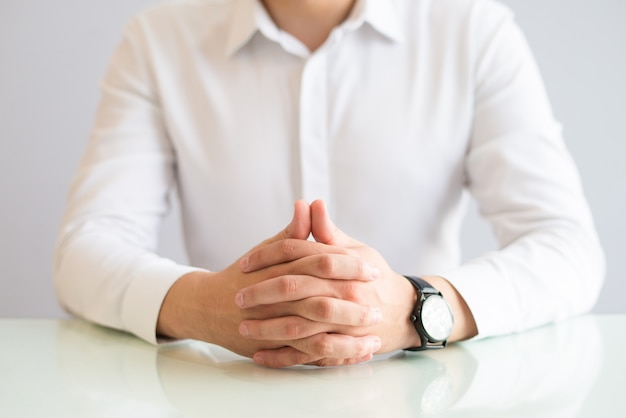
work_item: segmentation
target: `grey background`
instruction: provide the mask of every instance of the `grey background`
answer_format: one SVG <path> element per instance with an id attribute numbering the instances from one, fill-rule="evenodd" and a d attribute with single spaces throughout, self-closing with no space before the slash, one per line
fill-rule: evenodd
<path id="1" fill-rule="evenodd" d="M 55 300 L 51 276 L 52 250 L 70 181 L 86 142 L 99 94 L 97 85 L 113 49 L 119 40 L 124 23 L 134 14 L 155 0 L 56 0 L 0 0 L 0 317 L 55 317 L 63 315 Z M 599 312 L 626 312 L 623 296 L 626 292 L 626 282 L 621 276 L 626 270 L 626 256 L 621 248 L 626 231 L 626 188 L 623 183 L 626 178 L 626 131 L 624 123 L 626 116 L 626 2 L 622 0 L 540 0 L 505 0 L 515 10 L 518 21 L 526 33 L 543 73 L 556 114 L 564 124 L 567 143 L 578 164 L 608 260 L 608 274 L 605 286 L 595 310 Z M 489 229 L 478 217 L 472 206 L 463 233 L 465 257 L 470 258 L 494 246 Z M 163 227 L 161 252 L 179 261 L 183 259 L 176 209 Z"/>

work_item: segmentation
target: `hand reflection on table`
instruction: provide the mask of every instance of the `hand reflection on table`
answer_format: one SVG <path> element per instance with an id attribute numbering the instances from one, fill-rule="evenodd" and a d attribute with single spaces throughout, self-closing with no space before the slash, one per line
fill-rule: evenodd
<path id="1" fill-rule="evenodd" d="M 77 321 L 61 321 L 58 330 L 58 357 L 60 367 L 79 409 L 99 411 L 101 416 L 217 416 L 300 416 L 350 417 L 476 416 L 480 417 L 514 415 L 540 417 L 573 416 L 581 405 L 594 380 L 600 365 L 601 347 L 600 335 L 592 317 L 580 317 L 560 324 L 513 336 L 453 345 L 444 350 L 409 354 L 399 353 L 361 365 L 335 368 L 299 367 L 277 370 L 255 366 L 252 362 L 218 347 L 198 342 L 182 342 L 156 348 L 128 335 Z"/>

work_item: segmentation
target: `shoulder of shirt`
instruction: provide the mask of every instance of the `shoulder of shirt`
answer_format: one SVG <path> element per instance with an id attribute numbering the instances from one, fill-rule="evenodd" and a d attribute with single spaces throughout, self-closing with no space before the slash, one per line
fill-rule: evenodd
<path id="1" fill-rule="evenodd" d="M 422 10 L 426 9 L 432 13 L 444 13 L 450 16 L 457 15 L 462 16 L 471 13 L 476 13 L 506 16 L 512 13 L 510 7 L 497 0 L 421 0 L 414 3 L 410 0 L 406 3 L 418 5 Z"/>
<path id="2" fill-rule="evenodd" d="M 137 14 L 125 25 L 124 36 L 146 49 L 149 44 L 152 51 L 168 51 L 173 54 L 178 50 L 196 49 L 201 48 L 205 50 L 210 45 L 218 47 L 224 42 L 224 33 L 228 33 L 232 20 L 233 15 L 236 11 L 240 0 L 166 0 L 149 7 Z"/>
<path id="3" fill-rule="evenodd" d="M 401 0 L 400 3 L 404 9 L 405 23 L 409 28 L 416 21 L 422 21 L 426 19 L 431 23 L 432 29 L 436 33 L 442 33 L 451 34 L 456 32 L 461 38 L 465 36 L 473 36 L 473 34 L 489 32 L 494 28 L 513 20 L 514 14 L 509 7 L 498 0 Z"/>
<path id="4" fill-rule="evenodd" d="M 207 11 L 225 9 L 231 8 L 239 0 L 163 0 L 142 10 L 138 15 L 141 16 L 150 16 L 162 14 L 193 13 L 200 11 Z"/>
<path id="5" fill-rule="evenodd" d="M 194 26 L 199 26 L 206 28 L 216 24 L 222 23 L 230 17 L 237 0 L 167 0 L 156 4 L 144 9 L 133 17 L 128 26 L 138 24 L 143 27 L 152 27 L 162 29 L 169 27 L 176 26 L 181 23 L 190 28 Z"/>
<path id="6" fill-rule="evenodd" d="M 497 0 L 396 0 L 396 4 L 402 15 L 412 20 L 427 17 L 427 18 L 440 23 L 447 22 L 463 21 L 469 18 L 488 19 L 506 19 L 510 17 L 512 13 L 509 7 Z"/>

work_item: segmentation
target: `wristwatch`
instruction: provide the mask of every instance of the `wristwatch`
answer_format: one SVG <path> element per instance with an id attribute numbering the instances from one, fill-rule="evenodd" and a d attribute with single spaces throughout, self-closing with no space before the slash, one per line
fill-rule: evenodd
<path id="1" fill-rule="evenodd" d="M 428 349 L 444 348 L 451 334 L 453 326 L 453 316 L 450 307 L 444 299 L 441 293 L 421 278 L 413 276 L 405 276 L 417 291 L 417 300 L 410 318 L 421 340 L 421 346 L 404 349 L 410 351 L 418 351 Z"/>

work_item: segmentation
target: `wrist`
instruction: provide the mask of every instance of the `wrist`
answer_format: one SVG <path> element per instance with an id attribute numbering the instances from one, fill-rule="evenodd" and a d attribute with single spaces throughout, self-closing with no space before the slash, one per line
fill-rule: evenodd
<path id="1" fill-rule="evenodd" d="M 464 340 L 471 338 L 477 335 L 478 331 L 472 312 L 462 296 L 452 284 L 444 278 L 439 276 L 422 276 L 420 277 L 441 293 L 451 309 L 454 320 L 454 324 L 451 335 L 448 340 L 450 342 Z"/>
<path id="2" fill-rule="evenodd" d="M 409 304 L 408 303 L 403 316 L 405 319 L 404 327 L 407 331 L 400 348 L 405 349 L 409 347 L 419 347 L 421 344 L 421 339 L 415 328 L 414 324 L 411 320 L 414 310 L 414 309 L 419 297 L 417 290 L 404 276 L 401 276 L 405 287 L 407 288 L 407 292 L 411 295 Z"/>
<path id="3" fill-rule="evenodd" d="M 202 283 L 210 273 L 203 271 L 194 271 L 181 276 L 172 286 L 166 295 L 161 306 L 158 318 L 156 330 L 157 336 L 161 337 L 177 339 L 205 339 L 196 335 L 196 328 L 194 325 L 198 318 L 197 311 L 201 308 L 195 307 L 195 301 L 202 288 Z"/>

